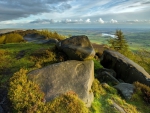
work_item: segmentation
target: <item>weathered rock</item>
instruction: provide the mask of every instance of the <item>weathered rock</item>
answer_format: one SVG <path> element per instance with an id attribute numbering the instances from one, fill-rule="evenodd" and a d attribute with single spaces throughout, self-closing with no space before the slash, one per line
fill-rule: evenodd
<path id="1" fill-rule="evenodd" d="M 97 74 L 96 78 L 101 82 L 112 83 L 110 84 L 115 85 L 119 83 L 120 83 L 116 78 L 115 79 L 116 75 L 115 71 L 114 71 L 110 69 L 102 68 L 98 70 L 97 70 L 96 74 Z"/>
<path id="2" fill-rule="evenodd" d="M 130 99 L 132 95 L 134 92 L 135 86 L 132 84 L 125 83 L 121 83 L 113 87 L 116 88 L 118 90 L 125 99 Z"/>
<path id="3" fill-rule="evenodd" d="M 27 34 L 23 37 L 25 41 L 37 43 L 43 44 L 43 43 L 47 42 L 46 37 L 37 33 L 30 33 L 32 34 Z"/>
<path id="4" fill-rule="evenodd" d="M 117 78 L 129 83 L 134 83 L 132 82 L 138 81 L 142 83 L 150 86 L 150 75 L 140 66 L 134 62 L 118 52 L 110 50 L 105 50 L 103 53 L 102 57 L 101 58 L 101 64 L 106 68 L 113 69 L 117 74 Z"/>
<path id="5" fill-rule="evenodd" d="M 79 98 L 83 100 L 88 107 L 90 106 L 92 101 L 93 101 L 93 93 L 89 90 L 91 90 L 91 86 L 94 79 L 94 64 L 92 60 L 83 61 L 79 61 L 72 60 L 64 62 L 63 62 L 50 65 L 43 68 L 32 71 L 28 74 L 29 79 L 33 81 L 39 85 L 44 93 L 45 93 L 45 98 L 47 102 L 53 99 L 57 96 L 61 94 L 63 94 L 69 91 L 74 91 L 77 95 L 78 93 Z"/>
<path id="6" fill-rule="evenodd" d="M 89 40 L 88 37 L 83 35 L 84 36 L 74 36 L 66 39 L 58 43 L 57 46 L 60 50 L 64 51 L 69 57 L 70 59 L 75 60 L 81 60 L 93 58 L 95 56 L 95 52 L 92 46 L 92 45 Z"/>

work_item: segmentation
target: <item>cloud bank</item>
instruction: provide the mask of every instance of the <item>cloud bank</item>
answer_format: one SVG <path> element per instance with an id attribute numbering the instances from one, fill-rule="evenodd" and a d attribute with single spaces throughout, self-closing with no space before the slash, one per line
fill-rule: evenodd
<path id="1" fill-rule="evenodd" d="M 71 5 L 66 2 L 71 1 L 69 0 L 31 0 L 33 1 L 29 0 L 1 0 L 0 3 L 0 21 L 16 19 L 25 17 L 29 17 L 31 15 L 35 15 L 43 13 L 60 12 L 60 13 L 66 10 L 71 8 Z"/>
<path id="2" fill-rule="evenodd" d="M 6 26 L 8 23 L 14 25 L 14 24 L 25 23 L 34 25 L 39 24 L 89 24 L 87 25 L 94 24 L 102 25 L 109 24 L 119 24 L 126 23 L 130 24 L 145 23 L 150 23 L 150 14 L 149 16 L 150 8 L 150 1 L 148 0 L 116 0 L 118 1 L 110 0 L 102 0 L 104 1 L 96 0 L 93 1 L 89 0 L 40 0 L 0 0 L 0 23 L 3 28 L 4 23 Z"/>

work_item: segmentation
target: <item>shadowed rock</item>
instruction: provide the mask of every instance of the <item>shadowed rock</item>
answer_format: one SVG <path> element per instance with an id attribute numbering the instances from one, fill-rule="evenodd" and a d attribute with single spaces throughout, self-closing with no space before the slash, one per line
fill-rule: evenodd
<path id="1" fill-rule="evenodd" d="M 97 74 L 96 78 L 102 83 L 102 82 L 106 83 L 104 82 L 109 83 L 110 83 L 114 85 L 121 83 L 115 78 L 116 76 L 116 72 L 113 70 L 104 68 L 100 68 L 102 69 L 97 70 L 96 74 Z"/>
<path id="2" fill-rule="evenodd" d="M 47 42 L 42 43 L 44 44 L 55 44 L 59 42 L 57 39 L 53 39 L 51 38 L 47 40 Z"/>
<path id="3" fill-rule="evenodd" d="M 39 85 L 44 93 L 45 93 L 45 98 L 47 102 L 53 99 L 61 94 L 63 94 L 69 91 L 74 91 L 77 95 L 78 93 L 79 98 L 83 100 L 88 107 L 90 107 L 93 100 L 93 94 L 91 91 L 91 86 L 94 79 L 94 65 L 92 60 L 84 61 L 79 61 L 71 60 L 69 61 L 63 62 L 50 65 L 43 68 L 32 71 L 28 74 L 29 79 L 33 81 Z"/>
<path id="4" fill-rule="evenodd" d="M 43 43 L 47 42 L 46 37 L 37 33 L 30 33 L 32 34 L 27 34 L 23 37 L 24 39 L 25 40 L 29 42 L 42 43 Z"/>
<path id="5" fill-rule="evenodd" d="M 132 95 L 134 92 L 135 86 L 131 84 L 125 83 L 121 83 L 113 87 L 116 88 L 118 90 L 125 99 L 130 99 Z"/>
<path id="6" fill-rule="evenodd" d="M 134 62 L 118 52 L 110 50 L 105 50 L 103 53 L 102 57 L 101 58 L 101 64 L 106 68 L 113 69 L 117 74 L 117 78 L 120 79 L 124 80 L 125 82 L 132 83 L 136 81 L 138 81 L 142 83 L 150 86 L 150 75 L 140 66 Z"/>
<path id="7" fill-rule="evenodd" d="M 95 56 L 95 52 L 92 46 L 92 45 L 89 40 L 88 37 L 83 35 L 84 36 L 74 36 L 66 39 L 58 43 L 57 46 L 60 50 L 64 51 L 69 57 L 70 59 L 75 60 L 82 60 L 92 58 Z"/>

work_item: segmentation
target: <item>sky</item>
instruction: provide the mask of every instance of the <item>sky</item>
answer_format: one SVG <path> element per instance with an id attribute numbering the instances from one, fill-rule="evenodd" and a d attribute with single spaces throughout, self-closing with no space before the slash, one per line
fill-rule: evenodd
<path id="1" fill-rule="evenodd" d="M 115 26 L 132 26 L 139 27 L 143 26 L 147 27 L 150 26 L 150 0 L 0 0 L 0 29 L 7 28 L 38 28 L 59 27 L 94 27 Z"/>

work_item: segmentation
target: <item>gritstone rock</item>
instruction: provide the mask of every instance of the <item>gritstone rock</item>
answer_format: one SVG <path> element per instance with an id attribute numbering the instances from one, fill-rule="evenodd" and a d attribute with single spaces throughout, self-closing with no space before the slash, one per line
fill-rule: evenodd
<path id="1" fill-rule="evenodd" d="M 67 61 L 50 65 L 30 72 L 28 75 L 29 79 L 33 81 L 39 85 L 42 90 L 45 94 L 45 98 L 47 102 L 50 101 L 61 94 L 63 94 L 69 91 L 74 91 L 77 95 L 78 93 L 78 97 L 84 101 L 88 108 L 89 107 L 90 107 L 93 100 L 93 94 L 91 91 L 91 86 L 94 79 L 94 64 L 92 60 L 83 61 L 69 60 L 71 61 Z"/>

